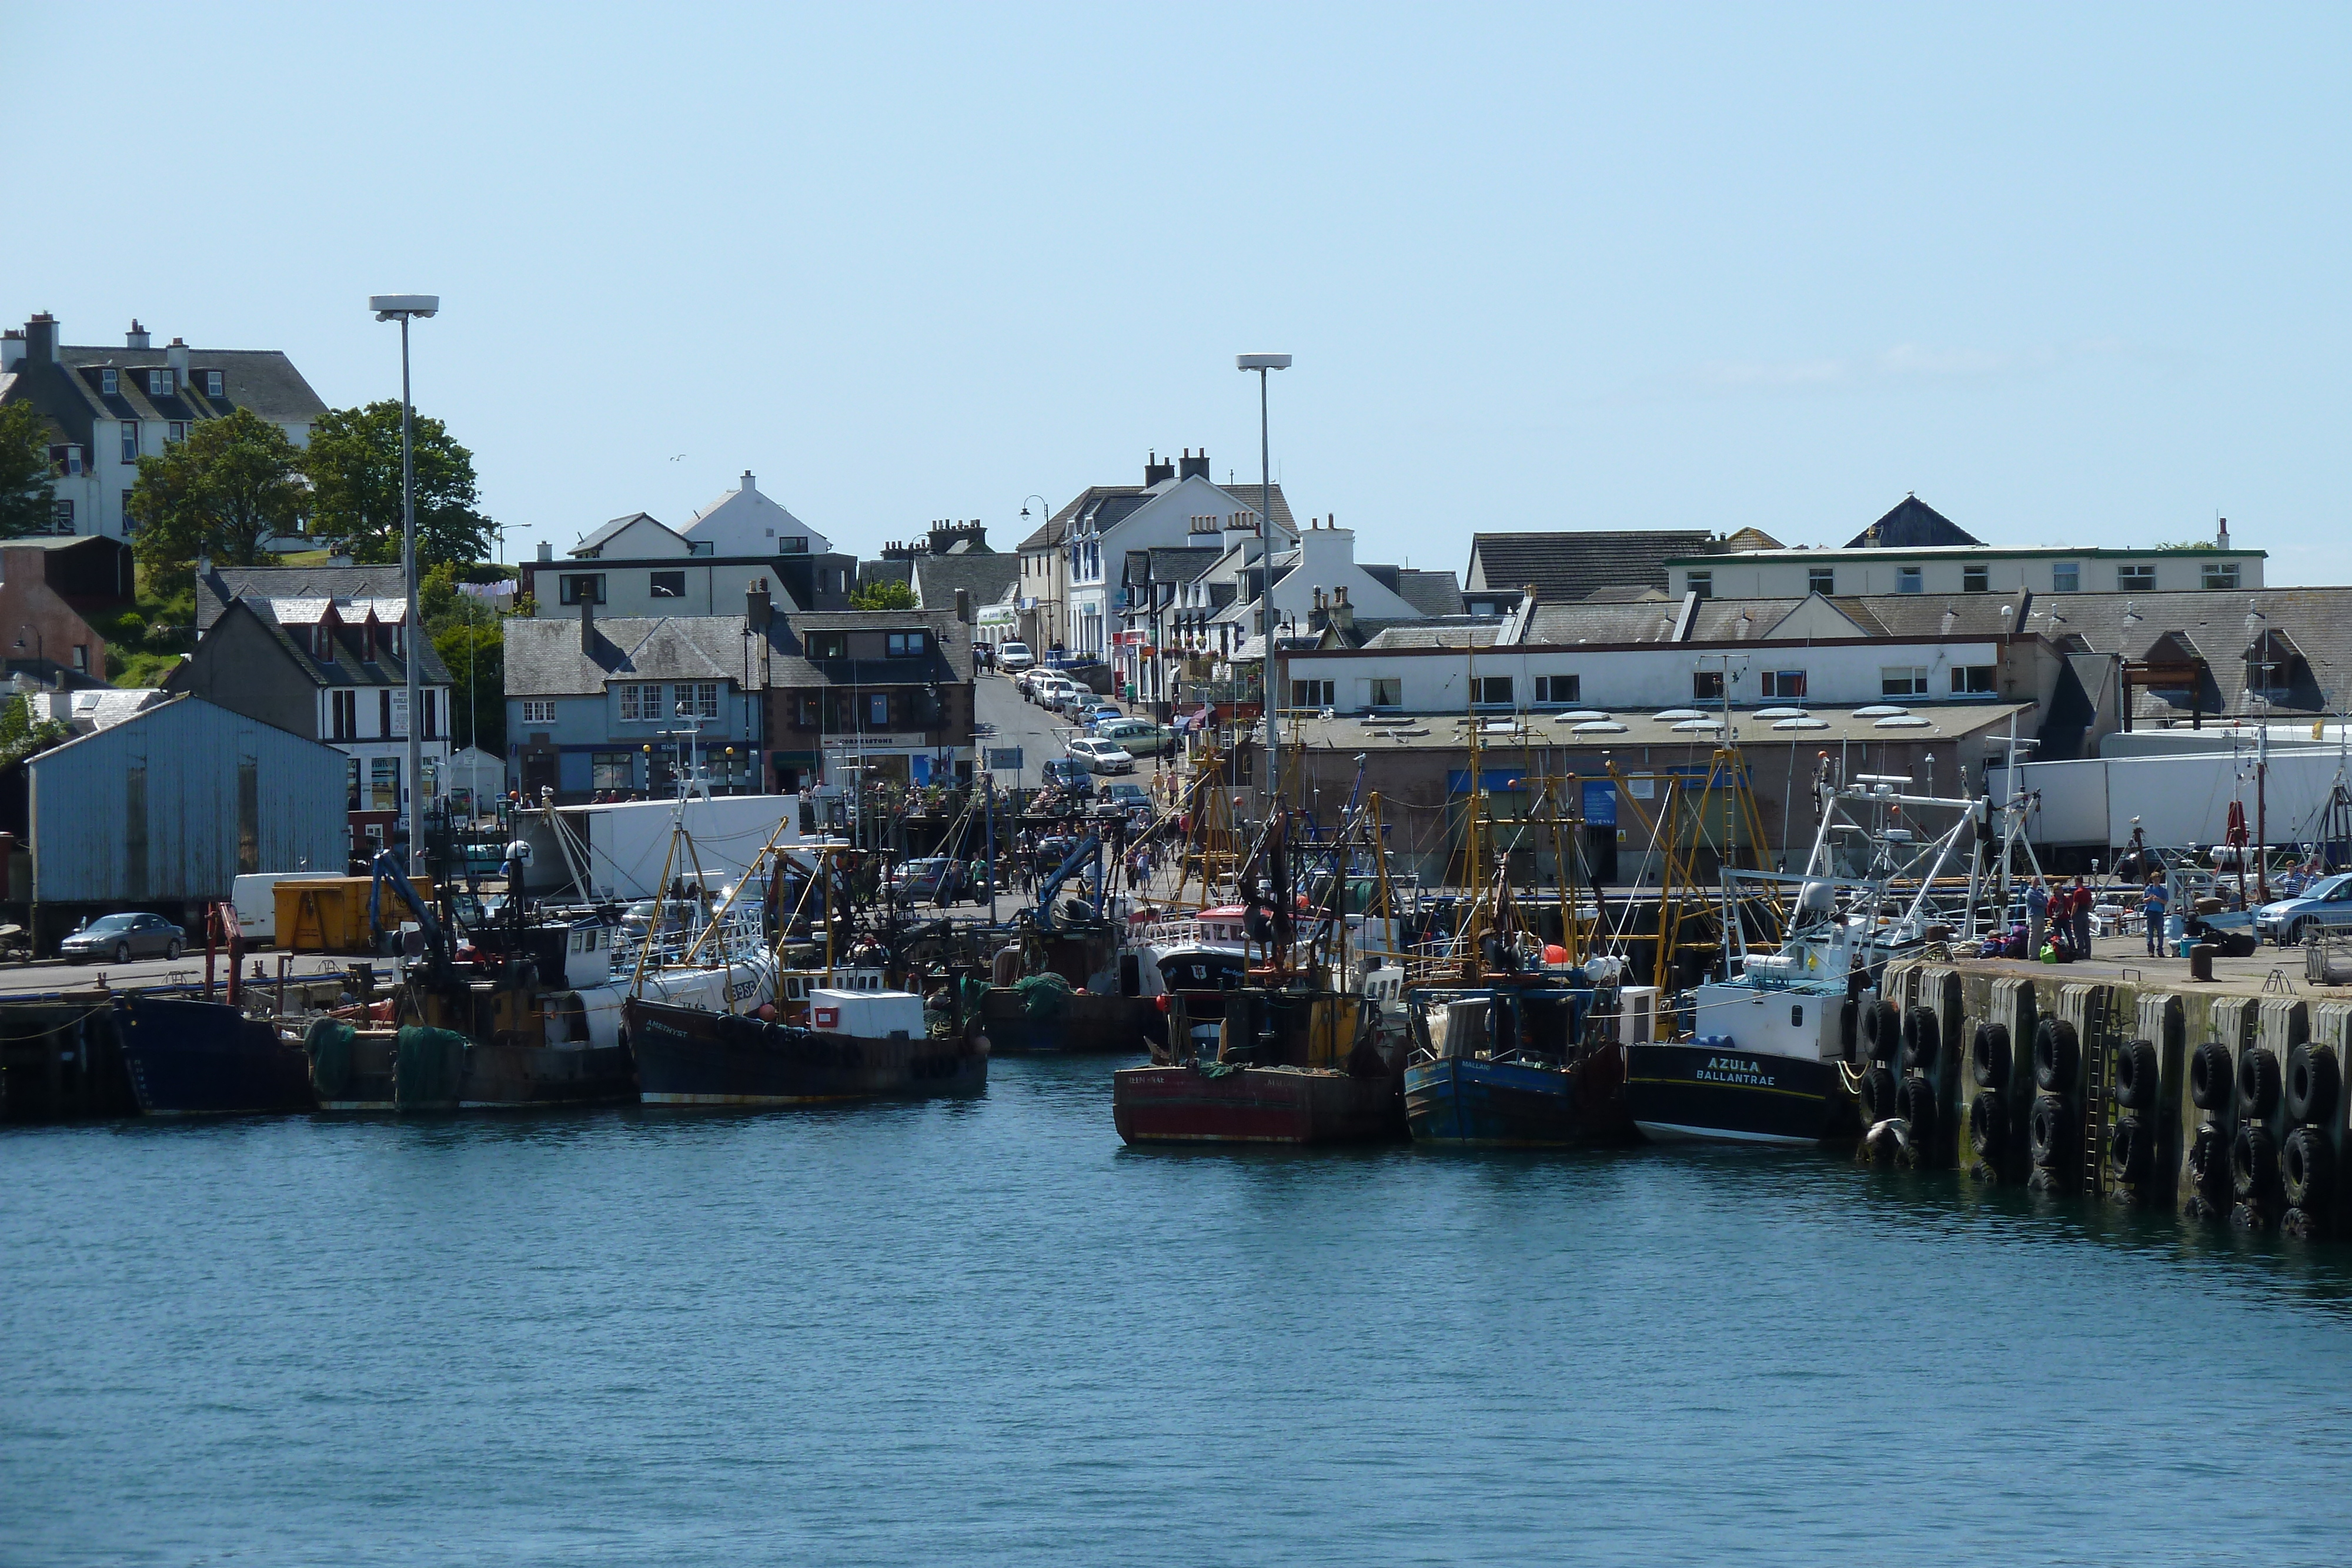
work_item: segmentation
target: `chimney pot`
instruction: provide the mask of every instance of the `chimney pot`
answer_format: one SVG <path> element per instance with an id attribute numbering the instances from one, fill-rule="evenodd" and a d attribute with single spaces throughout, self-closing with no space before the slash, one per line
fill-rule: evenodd
<path id="1" fill-rule="evenodd" d="M 145 350 L 151 348 L 151 335 L 141 321 L 134 318 L 126 333 L 125 342 L 128 349 L 138 350 Z"/>
<path id="2" fill-rule="evenodd" d="M 756 480 L 751 471 L 747 469 L 741 473 L 739 488 L 741 492 L 757 493 Z"/>
<path id="3" fill-rule="evenodd" d="M 536 559 L 542 563 L 551 563 L 553 559 L 551 542 L 542 540 L 538 543 Z"/>

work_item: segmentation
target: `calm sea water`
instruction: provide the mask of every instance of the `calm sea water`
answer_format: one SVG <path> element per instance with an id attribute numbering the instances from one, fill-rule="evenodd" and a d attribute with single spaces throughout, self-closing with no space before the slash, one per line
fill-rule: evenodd
<path id="1" fill-rule="evenodd" d="M 2352 1538 L 2352 1251 L 2252 1244 L 1818 1158 L 1655 1150 L 1593 1156 L 1124 1152 L 1111 1131 L 1105 1063 L 1002 1061 L 983 1101 L 779 1114 L 635 1113 L 409 1124 L 301 1120 L 12 1131 L 0 1151 L 0 1558 L 13 1563 L 2340 1563 Z"/>

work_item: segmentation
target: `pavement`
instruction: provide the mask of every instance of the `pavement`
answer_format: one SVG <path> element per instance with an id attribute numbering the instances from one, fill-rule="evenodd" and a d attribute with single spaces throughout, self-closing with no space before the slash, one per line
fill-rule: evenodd
<path id="1" fill-rule="evenodd" d="M 2142 935 L 2094 938 L 2091 956 L 2069 965 L 2045 965 L 2028 959 L 1966 959 L 1967 963 L 2053 976 L 2061 981 L 2113 982 L 2128 979 L 2137 984 L 2153 984 L 2237 993 L 2268 990 L 2301 995 L 2344 996 L 2347 988 L 2315 986 L 2307 981 L 2307 957 L 2304 948 L 2260 946 L 2252 955 L 2242 958 L 2215 957 L 2212 983 L 2191 982 L 2188 958 L 2147 955 Z"/>
<path id="2" fill-rule="evenodd" d="M 64 965 L 47 962 L 0 967 L 0 997 L 24 997 L 57 992 L 104 988 L 129 990 L 176 985 L 202 985 L 205 978 L 205 956 L 200 950 L 173 960 L 138 960 L 128 964 Z M 287 971 L 289 978 L 320 973 L 340 973 L 352 963 L 369 961 L 345 956 L 308 954 L 289 956 Z M 276 983 L 280 955 L 269 950 L 247 954 L 244 968 L 249 980 L 257 961 L 262 966 L 267 983 Z M 226 982 L 227 960 L 225 952 L 215 959 L 215 979 Z"/>

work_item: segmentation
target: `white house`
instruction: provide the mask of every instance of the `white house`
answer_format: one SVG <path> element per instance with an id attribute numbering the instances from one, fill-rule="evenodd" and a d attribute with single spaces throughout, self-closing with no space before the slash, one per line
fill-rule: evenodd
<path id="1" fill-rule="evenodd" d="M 327 407 L 282 351 L 193 349 L 177 338 L 163 349 L 152 348 L 150 333 L 134 319 L 121 348 L 64 345 L 57 319 L 44 312 L 0 337 L 0 404 L 31 401 L 46 417 L 52 469 L 52 528 L 57 534 L 129 538 L 126 511 L 141 455 L 156 455 L 196 424 L 241 408 L 280 426 L 297 447 L 307 445 L 311 424 Z"/>
<path id="2" fill-rule="evenodd" d="M 1147 464 L 1145 487 L 1082 509 L 1071 518 L 1061 549 L 1066 570 L 1066 603 L 1070 649 L 1083 655 L 1105 659 L 1125 610 L 1122 576 L 1125 555 L 1139 549 L 1181 546 L 1211 536 L 1224 538 L 1256 534 L 1258 487 L 1241 484 L 1226 489 L 1209 479 L 1207 455 L 1186 452 L 1180 465 Z M 1278 486 L 1272 494 L 1273 532 L 1279 549 L 1295 546 L 1297 538 Z"/>
<path id="3" fill-rule="evenodd" d="M 726 557 L 744 557 L 831 553 L 833 547 L 827 539 L 801 522 L 782 506 L 759 490 L 753 474 L 743 471 L 738 487 L 724 494 L 695 517 L 682 533 L 699 553 Z"/>
<path id="4" fill-rule="evenodd" d="M 608 616 L 635 618 L 742 614 L 747 594 L 757 589 L 784 609 L 845 609 L 856 570 L 855 559 L 834 553 L 828 541 L 758 490 L 753 475 L 745 472 L 738 487 L 722 495 L 680 531 L 641 511 L 615 517 L 586 535 L 557 562 L 551 546 L 541 543 L 537 561 L 521 567 L 520 592 L 530 600 L 537 615 L 575 618 L 583 600 Z"/>

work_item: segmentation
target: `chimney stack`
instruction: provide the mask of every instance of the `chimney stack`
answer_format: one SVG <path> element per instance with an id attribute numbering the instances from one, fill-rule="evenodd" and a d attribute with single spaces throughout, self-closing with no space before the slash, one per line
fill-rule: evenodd
<path id="1" fill-rule="evenodd" d="M 183 339 L 175 337 L 165 350 L 168 364 L 174 373 L 173 381 L 175 389 L 185 388 L 189 372 L 189 350 Z"/>
<path id="2" fill-rule="evenodd" d="M 1149 454 L 1144 472 L 1144 488 L 1150 488 L 1175 476 L 1175 465 L 1159 461 L 1155 451 Z"/>
<path id="3" fill-rule="evenodd" d="M 26 344 L 25 332 L 18 329 L 9 329 L 0 335 L 0 371 L 12 371 L 26 358 Z"/>
<path id="4" fill-rule="evenodd" d="M 1209 466 L 1205 447 L 1196 455 L 1188 447 L 1180 462 L 1177 476 L 1179 479 L 1201 478 L 1209 479 Z"/>
<path id="5" fill-rule="evenodd" d="M 148 350 L 151 347 L 151 334 L 135 317 L 126 334 L 126 348 L 135 350 Z"/>
<path id="6" fill-rule="evenodd" d="M 755 477 L 750 469 L 741 473 L 738 489 L 743 493 L 758 493 Z"/>
<path id="7" fill-rule="evenodd" d="M 551 542 L 541 539 L 537 546 L 537 561 L 541 563 L 551 563 L 553 559 Z"/>
<path id="8" fill-rule="evenodd" d="M 958 620 L 968 624 L 973 620 L 970 591 L 963 588 L 954 590 L 954 611 Z"/>
<path id="9" fill-rule="evenodd" d="M 755 634 L 765 634 L 770 624 L 772 610 L 772 599 L 767 579 L 755 579 L 746 589 L 746 612 L 747 624 Z"/>
<path id="10" fill-rule="evenodd" d="M 30 317 L 25 330 L 27 357 L 35 365 L 52 362 L 58 359 L 58 329 L 56 319 L 47 311 Z"/>
<path id="11" fill-rule="evenodd" d="M 2218 518 L 2216 544 L 2219 549 L 2231 549 L 2226 517 Z"/>
<path id="12" fill-rule="evenodd" d="M 1331 591 L 1331 600 L 1328 619 L 1330 625 L 1343 632 L 1352 632 L 1354 626 L 1353 610 L 1348 597 L 1348 588 L 1344 585 L 1335 585 Z"/>

